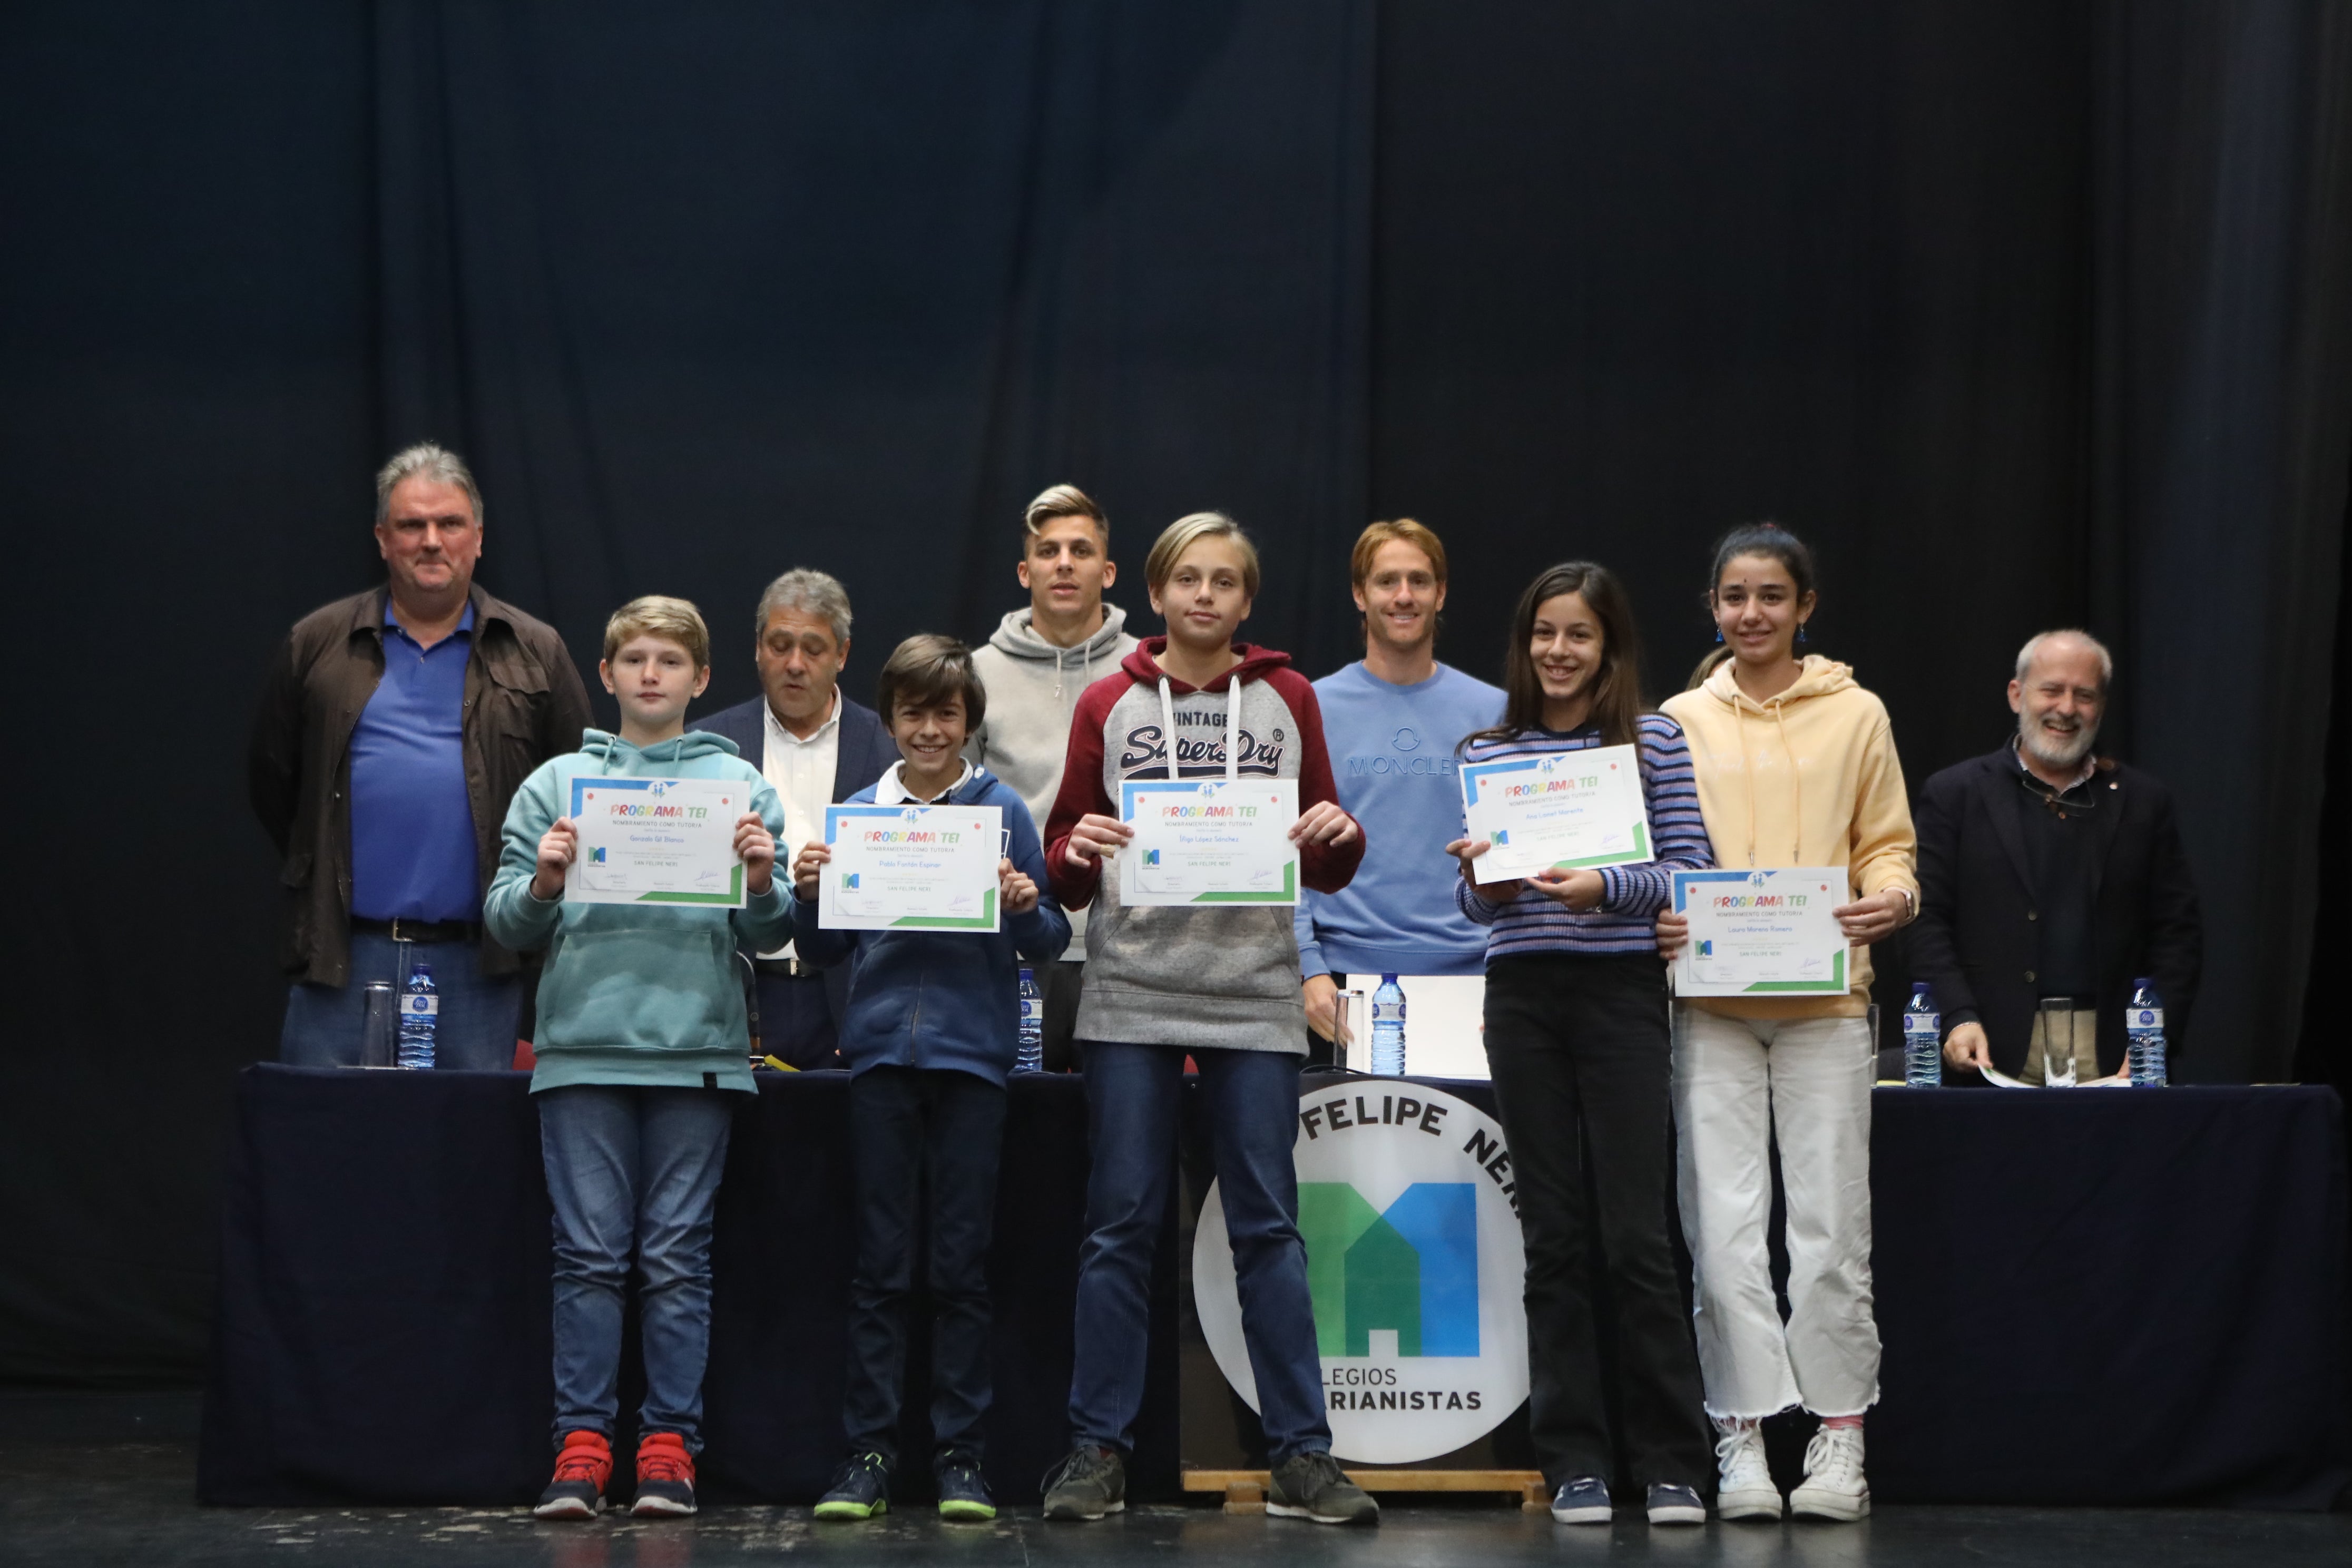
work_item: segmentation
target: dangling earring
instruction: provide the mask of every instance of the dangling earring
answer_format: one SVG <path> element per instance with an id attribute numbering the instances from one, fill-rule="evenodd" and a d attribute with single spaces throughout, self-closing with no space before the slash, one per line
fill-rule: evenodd
<path id="1" fill-rule="evenodd" d="M 1805 644 L 1808 640 L 1805 625 L 1801 622 L 1798 628 L 1795 642 L 1801 645 Z"/>
<path id="2" fill-rule="evenodd" d="M 1718 624 L 1713 641 L 1719 646 L 1724 640 L 1723 633 Z"/>

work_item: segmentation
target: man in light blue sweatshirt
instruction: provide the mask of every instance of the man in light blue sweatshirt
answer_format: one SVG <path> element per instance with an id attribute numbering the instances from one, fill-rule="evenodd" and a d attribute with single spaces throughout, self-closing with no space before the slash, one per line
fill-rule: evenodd
<path id="1" fill-rule="evenodd" d="M 1483 973 L 1486 934 L 1455 908 L 1456 867 L 1444 847 L 1462 834 L 1463 814 L 1455 748 L 1465 735 L 1500 721 L 1506 699 L 1501 689 L 1435 660 L 1437 616 L 1445 603 L 1447 558 L 1435 532 L 1410 518 L 1369 525 L 1353 547 L 1351 573 L 1355 603 L 1366 620 L 1366 658 L 1315 683 L 1340 805 L 1364 826 L 1368 848 L 1355 879 L 1339 894 L 1304 891 L 1294 914 L 1308 1026 L 1326 1041 L 1333 1039 L 1338 976 L 1359 974 L 1470 975 Z"/>

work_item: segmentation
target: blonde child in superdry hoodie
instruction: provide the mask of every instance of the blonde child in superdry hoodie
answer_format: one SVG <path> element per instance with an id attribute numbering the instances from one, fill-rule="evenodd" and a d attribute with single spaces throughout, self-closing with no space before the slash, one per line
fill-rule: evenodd
<path id="1" fill-rule="evenodd" d="M 1116 804 L 1123 779 L 1248 776 L 1297 779 L 1301 815 L 1291 830 L 1306 887 L 1334 892 L 1349 882 L 1365 847 L 1360 827 L 1338 804 L 1314 689 L 1283 655 L 1233 642 L 1261 580 L 1255 551 L 1232 519 L 1209 511 L 1182 518 L 1163 531 L 1146 562 L 1149 594 L 1169 633 L 1144 643 L 1079 700 L 1047 835 L 1047 872 L 1066 908 L 1097 907 L 1087 931 L 1087 978 L 1078 1017 L 1090 1120 L 1089 1236 L 1080 1256 L 1070 1422 L 1076 1446 L 1046 1489 L 1047 1519 L 1096 1519 L 1124 1508 L 1124 1465 L 1143 1390 L 1151 1260 L 1168 1202 L 1185 1057 L 1198 1063 L 1273 1471 L 1267 1511 L 1326 1523 L 1372 1522 L 1378 1510 L 1332 1460 L 1292 1160 L 1306 1025 L 1291 908 L 1276 905 L 1124 908 L 1105 864 L 1133 837 Z"/>
<path id="2" fill-rule="evenodd" d="M 1870 1512 L 1863 1464 L 1863 1415 L 1877 1397 L 1880 1347 L 1872 1297 L 1869 1136 L 1874 1045 L 1865 1022 L 1871 973 L 1866 947 L 1906 923 L 1917 910 L 1914 830 L 1886 711 L 1843 664 L 1797 651 L 1817 601 L 1811 552 L 1787 531 L 1768 524 L 1736 529 L 1718 544 L 1709 594 L 1726 655 L 1701 683 L 1661 704 L 1686 734 L 1702 812 L 1718 867 L 1846 866 L 1855 898 L 1834 911 L 1853 949 L 1851 989 L 1840 997 L 1686 999 L 1675 1006 L 1674 1077 L 1681 1215 L 1694 1263 L 1696 1324 L 1707 1410 L 1719 1432 L 1718 1514 L 1727 1519 L 1780 1517 L 1782 1500 L 1768 1472 L 1759 1419 L 1800 1404 L 1823 1419 L 1789 1506 L 1799 1516 L 1852 1521 Z M 1780 1320 L 1767 1261 L 1770 1142 L 1777 1135 L 1786 1193 L 1790 1319 Z M 1657 921 L 1661 952 L 1672 957 L 1686 936 L 1686 922 L 1669 912 Z"/>

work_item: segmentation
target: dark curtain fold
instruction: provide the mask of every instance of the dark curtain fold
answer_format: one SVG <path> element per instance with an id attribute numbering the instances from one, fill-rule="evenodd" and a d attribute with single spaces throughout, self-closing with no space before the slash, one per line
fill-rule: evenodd
<path id="1" fill-rule="evenodd" d="M 2122 675 L 2118 718 L 2132 756 L 2171 784 L 2206 909 L 2206 966 L 2189 1075 L 2202 1081 L 2273 1081 L 2288 1076 L 2301 1022 L 2321 866 L 2318 855 L 2348 469 L 2352 469 L 2352 15 L 2338 5 L 2298 0 L 2148 5 L 2113 0 L 2099 12 L 2097 232 L 2093 268 L 2094 366 L 2091 515 L 2099 619 L 2112 630 Z"/>
<path id="2" fill-rule="evenodd" d="M 0 1051 L 0 1380 L 152 1381 L 200 1366 L 231 1068 L 273 1053 L 275 869 L 242 802 L 242 730 L 268 650 L 298 614 L 376 578 L 366 475 L 392 447 L 430 435 L 467 452 L 488 494 L 484 583 L 554 622 L 591 666 L 606 613 L 640 591 L 694 597 L 718 630 L 713 707 L 754 690 L 742 620 L 768 576 L 795 563 L 835 571 L 859 609 L 852 693 L 914 629 L 982 637 L 1013 605 L 1019 505 L 1048 481 L 1076 480 L 1108 504 L 1126 576 L 1112 596 L 1150 625 L 1140 569 L 1152 533 L 1185 510 L 1227 507 L 1257 532 L 1268 574 L 1250 631 L 1320 675 L 1352 655 L 1345 547 L 1370 515 L 1420 514 L 1454 554 L 1444 657 L 1491 679 L 1508 601 L 1540 564 L 1580 554 L 1617 565 L 1634 590 L 1662 693 L 1707 646 L 1697 600 L 1708 537 L 1738 519 L 1775 514 L 1821 546 L 1826 590 L 1816 641 L 1886 697 L 1914 778 L 2001 739 L 2009 658 L 2034 628 L 2087 621 L 2124 661 L 2116 740 L 2181 792 L 2213 942 L 2190 1076 L 2276 1077 L 2293 1039 L 2312 933 L 2352 405 L 2347 381 L 2347 21 L 2323 0 L 2110 0 L 1970 5 L 1261 2 L 744 6 L 434 3 L 188 8 L 113 0 L 14 16 L 1 104 L 0 417 L 36 634 L 59 672 L 35 684 L 43 748 L 77 770 L 28 845 L 5 928 L 21 971 Z"/>

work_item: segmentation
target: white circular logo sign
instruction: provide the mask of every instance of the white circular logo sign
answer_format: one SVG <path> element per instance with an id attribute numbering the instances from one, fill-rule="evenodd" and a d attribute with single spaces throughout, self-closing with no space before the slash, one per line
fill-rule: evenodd
<path id="1" fill-rule="evenodd" d="M 1390 1465 L 1434 1458 L 1479 1440 L 1512 1413 L 1528 1395 L 1521 1236 L 1511 1201 L 1516 1184 L 1500 1126 L 1473 1106 L 1444 1091 L 1390 1079 L 1359 1079 L 1302 1096 L 1296 1152 L 1299 1207 L 1334 1454 L 1343 1460 Z M 1217 1185 L 1212 1184 L 1197 1226 L 1192 1263 L 1196 1306 L 1205 1339 L 1223 1376 L 1254 1411 L 1260 1407 L 1243 1334 L 1234 1265 Z"/>

